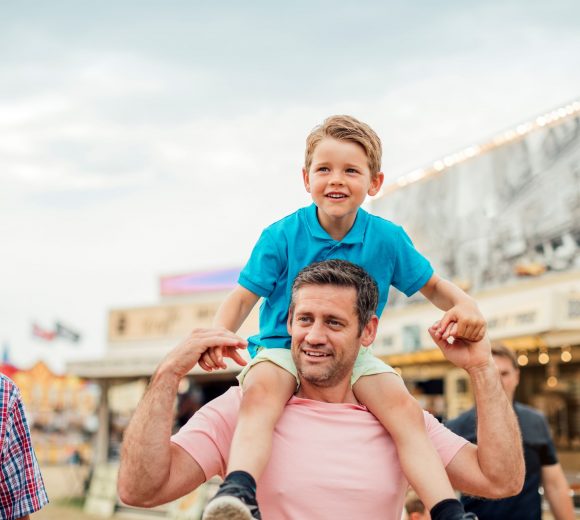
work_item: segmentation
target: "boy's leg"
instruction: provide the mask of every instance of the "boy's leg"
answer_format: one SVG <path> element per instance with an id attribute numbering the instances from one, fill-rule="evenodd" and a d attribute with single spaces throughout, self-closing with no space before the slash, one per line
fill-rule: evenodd
<path id="1" fill-rule="evenodd" d="M 232 441 L 227 469 L 228 473 L 235 471 L 244 471 L 250 474 L 257 480 L 261 475 L 270 457 L 272 442 L 273 430 L 281 415 L 287 402 L 295 392 L 297 384 L 294 376 L 282 368 L 271 362 L 265 361 L 257 364 L 250 369 L 243 382 L 243 394 L 236 427 Z"/>
<path id="2" fill-rule="evenodd" d="M 435 511 L 437 514 L 442 507 L 445 511 L 437 518 L 463 518 L 463 509 L 456 497 L 440 458 L 428 437 L 425 425 L 423 411 L 418 403 L 407 390 L 401 378 L 396 373 L 381 373 L 361 377 L 354 383 L 353 390 L 357 399 L 373 413 L 389 433 L 395 442 L 402 469 L 410 484 L 428 509 L 433 510 L 434 506 L 440 504 Z"/>
<path id="3" fill-rule="evenodd" d="M 215 520 L 224 519 L 239 520 L 255 518 L 261 519 L 256 499 L 256 481 L 261 475 L 270 457 L 274 427 L 282 414 L 284 407 L 295 391 L 297 383 L 294 375 L 272 362 L 263 361 L 252 366 L 243 379 L 243 392 L 238 419 L 231 445 L 226 477 L 215 498 L 210 501 L 203 514 L 203 520 Z"/>

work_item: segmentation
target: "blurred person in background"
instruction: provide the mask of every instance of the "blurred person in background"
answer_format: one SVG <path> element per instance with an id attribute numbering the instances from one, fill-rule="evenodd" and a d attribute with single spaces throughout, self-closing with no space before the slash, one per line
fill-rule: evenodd
<path id="1" fill-rule="evenodd" d="M 428 511 L 425 510 L 425 506 L 415 492 L 411 491 L 407 495 L 405 502 L 405 510 L 407 514 L 407 520 L 431 520 L 431 517 Z"/>
<path id="2" fill-rule="evenodd" d="M 493 346 L 492 351 L 493 357 L 499 371 L 503 387 L 514 408 L 522 434 L 526 469 L 524 486 L 521 492 L 516 496 L 504 499 L 491 501 L 463 495 L 462 500 L 466 510 L 475 513 L 480 520 L 538 520 L 542 519 L 540 485 L 544 487 L 544 494 L 549 504 L 555 520 L 573 520 L 575 516 L 568 483 L 557 457 L 546 419 L 543 414 L 535 409 L 513 400 L 519 381 L 520 372 L 514 352 L 504 346 Z M 472 408 L 446 424 L 448 428 L 471 442 L 477 443 L 476 410 Z"/>
<path id="3" fill-rule="evenodd" d="M 30 519 L 29 514 L 38 510 L 48 503 L 48 499 L 42 478 L 32 446 L 28 427 L 19 390 L 11 380 L 0 373 L 0 446 L 1 450 L 0 471 L 0 517 L 4 520 Z"/>

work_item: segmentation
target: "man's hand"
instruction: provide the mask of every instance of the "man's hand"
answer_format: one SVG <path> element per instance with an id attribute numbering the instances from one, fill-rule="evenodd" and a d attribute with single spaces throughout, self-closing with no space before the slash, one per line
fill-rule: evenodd
<path id="1" fill-rule="evenodd" d="M 247 347 L 247 341 L 227 329 L 221 328 L 214 328 L 210 329 L 196 328 L 174 349 L 164 358 L 159 367 L 158 371 L 169 371 L 179 378 L 183 377 L 199 362 L 201 367 L 207 370 L 199 359 L 210 350 L 219 349 L 223 349 L 223 355 L 230 357 L 240 365 L 246 365 L 245 361 L 236 350 Z M 225 368 L 221 352 L 220 353 L 221 367 Z M 220 364 L 216 364 L 215 368 L 219 368 Z"/>
<path id="2" fill-rule="evenodd" d="M 441 350 L 448 361 L 452 363 L 456 366 L 464 369 L 469 372 L 474 369 L 485 368 L 493 363 L 491 352 L 491 345 L 488 338 L 486 337 L 479 341 L 468 341 L 464 339 L 457 339 L 450 345 L 444 336 L 440 322 L 437 322 L 429 328 L 429 332 L 433 340 Z"/>
<path id="3" fill-rule="evenodd" d="M 447 340 L 450 337 L 457 339 L 464 339 L 468 341 L 475 342 L 483 340 L 486 330 L 486 321 L 475 303 L 467 302 L 463 302 L 454 306 L 445 313 L 439 324 L 439 331 L 443 340 Z"/>

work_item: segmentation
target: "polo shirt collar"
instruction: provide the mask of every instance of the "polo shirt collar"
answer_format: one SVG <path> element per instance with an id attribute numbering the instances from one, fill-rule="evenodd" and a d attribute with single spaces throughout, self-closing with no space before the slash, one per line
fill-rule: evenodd
<path id="1" fill-rule="evenodd" d="M 344 244 L 354 244 L 363 242 L 367 223 L 369 215 L 366 211 L 359 207 L 355 221 L 353 225 L 347 234 L 340 242 Z M 320 224 L 317 217 L 317 207 L 314 203 L 306 208 L 306 222 L 313 237 L 318 239 L 334 241 L 334 240 L 324 229 Z"/>

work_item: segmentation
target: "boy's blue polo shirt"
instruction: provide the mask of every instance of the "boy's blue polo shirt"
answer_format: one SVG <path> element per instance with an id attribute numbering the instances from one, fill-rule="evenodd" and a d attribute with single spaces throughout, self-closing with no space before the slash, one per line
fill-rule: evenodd
<path id="1" fill-rule="evenodd" d="M 323 229 L 318 220 L 316 204 L 307 207 L 302 208 L 268 227 L 263 231 L 239 277 L 239 285 L 264 298 L 260 308 L 260 332 L 249 338 L 249 351 L 253 358 L 259 345 L 268 348 L 290 348 L 290 339 L 286 326 L 292 283 L 300 270 L 311 263 L 331 259 L 343 259 L 363 267 L 376 281 L 379 289 L 378 316 L 382 313 L 387 301 L 389 287 L 392 285 L 409 297 L 425 285 L 433 273 L 430 263 L 414 247 L 410 239 L 403 229 L 389 221 L 373 215 L 359 208 L 354 224 L 345 237 L 338 243 Z"/>

